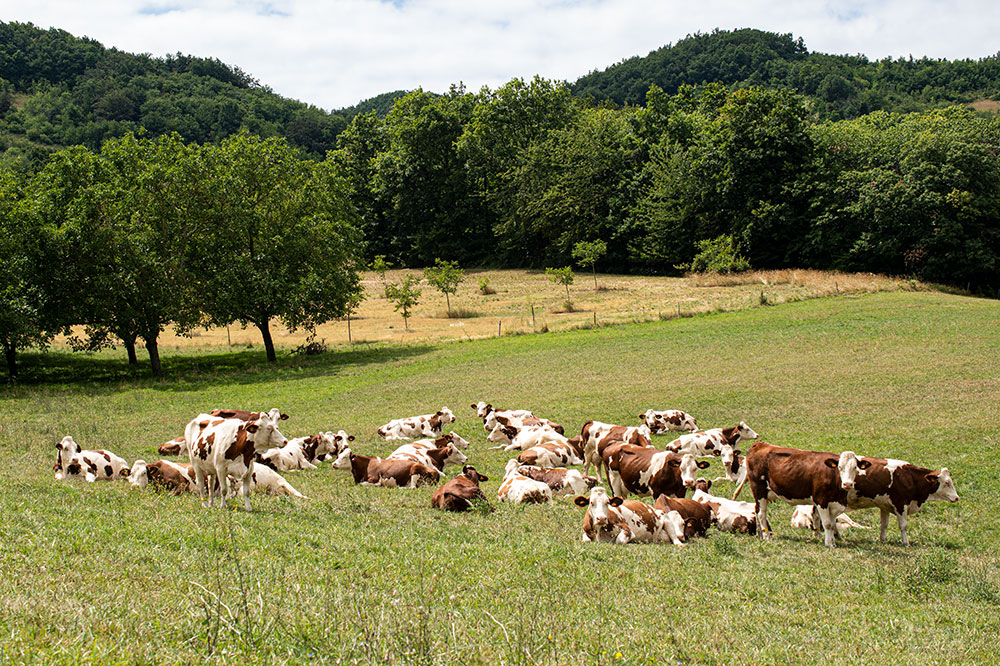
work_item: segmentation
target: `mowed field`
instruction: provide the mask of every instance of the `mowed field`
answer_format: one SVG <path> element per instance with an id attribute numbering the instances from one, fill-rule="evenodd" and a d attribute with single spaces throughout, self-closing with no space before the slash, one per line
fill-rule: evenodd
<path id="1" fill-rule="evenodd" d="M 235 353 L 195 352 L 174 361 L 164 382 L 132 378 L 117 354 L 45 359 L 50 384 L 3 389 L 0 404 L 0 655 L 5 662 L 87 663 L 632 664 L 858 664 L 995 663 L 1000 632 L 1000 429 L 1000 303 L 932 292 L 894 292 L 826 298 L 669 321 L 459 342 L 345 348 L 315 357 L 281 356 L 277 368 L 261 363 L 260 349 Z M 128 458 L 156 459 L 156 445 L 181 433 L 188 418 L 213 407 L 280 408 L 292 416 L 282 429 L 288 437 L 341 428 L 356 435 L 355 451 L 385 455 L 393 446 L 377 439 L 374 428 L 393 417 L 424 413 L 448 404 L 459 417 L 454 429 L 470 440 L 470 461 L 491 477 L 484 490 L 494 498 L 507 453 L 486 450 L 485 434 L 469 405 L 481 398 L 501 407 L 529 408 L 576 431 L 589 418 L 634 425 L 647 407 L 687 409 L 706 428 L 746 421 L 768 442 L 805 448 L 889 456 L 953 472 L 961 502 L 929 505 L 909 522 L 913 547 L 903 548 L 893 520 L 886 545 L 877 543 L 877 510 L 851 514 L 873 530 L 850 530 L 835 551 L 788 525 L 791 508 L 773 503 L 774 542 L 713 532 L 685 547 L 581 543 L 582 510 L 563 498 L 551 506 L 503 506 L 491 513 L 446 515 L 428 508 L 432 487 L 406 491 L 354 486 L 346 473 L 322 468 L 285 475 L 310 501 L 254 496 L 254 512 L 199 509 L 197 499 L 130 490 L 127 484 L 53 481 L 54 444 L 67 433 L 87 448 L 108 448 Z M 721 474 L 715 461 L 705 476 Z"/>

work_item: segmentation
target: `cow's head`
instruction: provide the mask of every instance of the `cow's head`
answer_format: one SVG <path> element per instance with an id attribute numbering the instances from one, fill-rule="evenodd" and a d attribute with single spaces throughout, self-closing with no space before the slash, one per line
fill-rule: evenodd
<path id="1" fill-rule="evenodd" d="M 937 490 L 927 498 L 930 500 L 956 502 L 960 499 L 948 468 L 943 468 L 939 471 L 930 473 L 926 475 L 926 480 L 932 483 L 936 481 L 938 485 Z"/>
<path id="2" fill-rule="evenodd" d="M 470 442 L 454 431 L 451 431 L 441 437 L 439 441 L 444 440 L 444 443 L 449 443 L 459 449 L 465 449 L 469 446 Z"/>
<path id="3" fill-rule="evenodd" d="M 128 479 L 129 483 L 133 488 L 144 489 L 147 485 L 149 481 L 147 470 L 147 463 L 143 460 L 140 459 L 135 461 L 131 467 Z"/>
<path id="4" fill-rule="evenodd" d="M 609 498 L 606 491 L 603 487 L 596 487 L 591 490 L 589 497 L 577 496 L 574 501 L 578 506 L 585 507 L 589 506 L 589 511 L 593 525 L 608 525 L 610 507 L 615 507 L 620 506 L 623 502 L 622 498 L 616 496 Z"/>
<path id="5" fill-rule="evenodd" d="M 447 451 L 447 454 L 444 460 L 444 464 L 462 465 L 467 462 L 468 458 L 461 450 L 453 444 L 447 444 L 443 449 Z"/>
<path id="6" fill-rule="evenodd" d="M 336 454 L 339 450 L 338 446 L 337 435 L 331 431 L 317 433 L 318 442 L 313 457 L 320 458 L 328 454 Z"/>
<path id="7" fill-rule="evenodd" d="M 454 422 L 456 418 L 452 411 L 446 406 L 443 406 L 436 414 L 440 419 L 442 424 L 446 424 Z"/>
<path id="8" fill-rule="evenodd" d="M 64 466 L 75 455 L 81 451 L 81 449 L 71 436 L 67 435 L 59 442 L 55 446 L 57 453 L 57 458 Z"/>
<path id="9" fill-rule="evenodd" d="M 700 477 L 696 479 L 693 487 L 695 491 L 699 491 L 706 493 L 708 492 L 712 485 L 712 481 Z"/>
<path id="10" fill-rule="evenodd" d="M 517 434 L 517 430 L 510 426 L 506 426 L 498 423 L 492 430 L 487 437 L 488 441 L 496 443 L 511 443 Z"/>
<path id="11" fill-rule="evenodd" d="M 462 475 L 466 476 L 471 481 L 477 485 L 482 482 L 488 481 L 489 477 L 480 473 L 471 465 L 465 465 L 462 471 Z"/>
<path id="12" fill-rule="evenodd" d="M 271 420 L 275 423 L 279 421 L 287 420 L 289 417 L 288 415 L 283 413 L 277 408 L 273 408 L 267 413 Z"/>
<path id="13" fill-rule="evenodd" d="M 157 452 L 161 455 L 175 456 L 188 454 L 188 449 L 187 442 L 185 437 L 179 437 L 160 445 Z"/>
<path id="14" fill-rule="evenodd" d="M 685 412 L 680 412 L 680 422 L 679 426 L 680 430 L 693 432 L 699 430 L 695 418 Z"/>
<path id="15" fill-rule="evenodd" d="M 740 464 L 739 459 L 741 454 L 740 450 L 736 449 L 730 445 L 726 444 L 721 447 L 718 453 L 720 457 L 720 461 L 723 465 L 727 475 L 737 474 Z"/>
<path id="16" fill-rule="evenodd" d="M 334 449 L 330 452 L 336 454 L 349 447 L 349 443 L 355 440 L 354 435 L 348 435 L 344 430 L 340 430 L 333 436 L 334 440 Z"/>
<path id="17" fill-rule="evenodd" d="M 660 419 L 658 414 L 652 409 L 648 409 L 644 414 L 640 414 L 639 417 L 643 424 L 650 428 L 651 432 L 657 434 L 661 433 L 665 428 Z"/>
<path id="18" fill-rule="evenodd" d="M 255 452 L 260 453 L 272 448 L 281 448 L 289 442 L 279 431 L 277 425 L 280 419 L 272 419 L 271 414 L 261 413 L 258 419 L 246 425 L 245 428 L 248 433 L 248 439 L 252 442 Z"/>
<path id="19" fill-rule="evenodd" d="M 742 420 L 737 427 L 739 437 L 737 439 L 737 443 L 744 440 L 753 440 L 760 436 L 745 423 Z"/>
<path id="20" fill-rule="evenodd" d="M 838 470 L 842 489 L 853 489 L 857 476 L 864 475 L 867 469 L 871 467 L 871 462 L 864 460 L 860 460 L 853 451 L 845 451 L 840 454 L 839 459 L 827 458 L 823 463 L 828 467 Z"/>
<path id="21" fill-rule="evenodd" d="M 348 447 L 342 449 L 335 461 L 332 464 L 332 468 L 340 470 L 347 470 L 349 471 L 353 469 L 352 460 L 353 462 L 354 455 L 350 448 Z"/>
<path id="22" fill-rule="evenodd" d="M 683 455 L 679 460 L 675 458 L 671 459 L 667 464 L 679 468 L 681 480 L 685 487 L 694 487 L 699 468 L 700 469 L 705 469 L 709 467 L 708 461 L 698 461 L 693 454 L 688 453 Z"/>
<path id="23" fill-rule="evenodd" d="M 505 477 L 509 476 L 517 471 L 521 465 L 515 457 L 514 459 L 509 460 L 505 467 L 505 471 L 504 475 Z"/>
<path id="24" fill-rule="evenodd" d="M 471 405 L 472 409 L 476 410 L 477 414 L 480 418 L 485 420 L 487 415 L 492 411 L 492 405 L 487 403 L 483 401 L 479 401 L 479 402 Z"/>
<path id="25" fill-rule="evenodd" d="M 657 529 L 661 534 L 657 535 L 658 540 L 678 541 L 684 544 L 689 538 L 686 533 L 686 525 L 685 521 L 677 511 L 659 511 L 657 515 Z"/>

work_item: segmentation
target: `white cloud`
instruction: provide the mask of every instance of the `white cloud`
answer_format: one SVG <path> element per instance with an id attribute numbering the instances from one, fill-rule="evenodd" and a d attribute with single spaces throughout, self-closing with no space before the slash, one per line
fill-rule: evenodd
<path id="1" fill-rule="evenodd" d="M 35 0 L 29 3 L 0 0 L 4 20 L 30 21 L 41 27 L 57 27 L 126 51 L 162 55 L 179 51 L 235 64 L 281 94 L 329 109 L 347 106 L 385 91 L 419 88 L 441 92 L 461 80 L 472 90 L 538 74 L 548 78 L 572 80 L 594 69 L 602 69 L 625 58 L 646 53 L 695 32 L 750 27 L 802 36 L 810 50 L 832 53 L 863 53 L 874 59 L 889 56 L 976 58 L 997 53 L 996 28 L 1000 23 L 1000 4 L 992 0 L 870 0 L 856 0 L 794 3 L 757 0 L 704 0 L 695 4 L 659 0 L 611 0 L 471 2 L 467 0 L 147 0 L 128 4 L 115 0 Z"/>

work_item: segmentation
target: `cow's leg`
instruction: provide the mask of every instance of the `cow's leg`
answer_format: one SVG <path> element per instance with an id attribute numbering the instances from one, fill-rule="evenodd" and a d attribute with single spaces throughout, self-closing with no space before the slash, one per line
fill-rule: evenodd
<path id="1" fill-rule="evenodd" d="M 253 475 L 251 466 L 242 479 L 242 490 L 244 497 L 244 508 L 247 512 L 252 511 L 250 501 L 251 483 Z"/>
<path id="2" fill-rule="evenodd" d="M 224 473 L 216 475 L 219 480 L 218 487 L 218 492 L 220 499 L 220 508 L 225 508 L 227 499 L 229 498 L 230 488 L 228 474 Z"/>
<path id="3" fill-rule="evenodd" d="M 596 469 L 595 473 L 599 481 L 601 480 L 601 461 L 597 451 L 596 441 L 592 444 L 589 438 L 584 447 L 584 456 L 585 466 L 584 475 L 590 475 L 590 470 L 592 463 Z"/>
<path id="4" fill-rule="evenodd" d="M 817 507 L 824 531 L 825 539 L 825 545 L 830 548 L 836 547 L 835 538 L 835 518 L 830 506 L 825 507 Z"/>
<path id="5" fill-rule="evenodd" d="M 811 524 L 813 533 L 813 537 L 817 539 L 819 538 L 822 526 L 820 517 L 818 511 L 818 507 L 814 506 L 812 507 L 811 518 Z"/>
<path id="6" fill-rule="evenodd" d="M 904 511 L 897 515 L 897 521 L 901 532 L 902 542 L 904 546 L 909 546 L 910 543 L 907 532 L 908 517 L 905 508 Z"/>
<path id="7" fill-rule="evenodd" d="M 767 517 L 767 508 L 768 500 L 764 498 L 756 500 L 756 511 L 758 531 L 763 540 L 771 540 L 773 536 Z"/>
<path id="8" fill-rule="evenodd" d="M 206 501 L 206 493 L 210 493 L 210 489 L 207 488 L 206 475 L 200 468 L 195 468 L 195 482 L 203 508 L 206 508 L 210 506 Z M 211 496 L 209 495 L 209 500 Z"/>
<path id="9" fill-rule="evenodd" d="M 627 489 L 621 477 L 620 473 L 609 470 L 607 474 L 607 481 L 611 488 L 614 496 L 625 498 L 628 496 Z"/>
<path id="10" fill-rule="evenodd" d="M 884 509 L 880 509 L 880 542 L 884 543 L 886 538 L 886 534 L 889 518 L 889 510 L 882 508 Z"/>

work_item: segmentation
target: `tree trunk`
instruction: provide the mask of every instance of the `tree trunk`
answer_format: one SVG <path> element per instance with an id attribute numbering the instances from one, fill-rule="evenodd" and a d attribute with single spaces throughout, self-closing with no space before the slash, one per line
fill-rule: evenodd
<path id="1" fill-rule="evenodd" d="M 14 345 L 5 341 L 3 345 L 10 381 L 13 383 L 17 381 L 18 373 L 16 359 L 16 349 Z"/>
<path id="2" fill-rule="evenodd" d="M 137 367 L 138 363 L 135 345 L 135 336 L 130 339 L 123 336 L 122 340 L 127 352 L 128 358 L 128 365 Z"/>
<path id="3" fill-rule="evenodd" d="M 450 298 L 448 292 L 445 292 L 446 296 L 447 309 L 449 317 L 450 317 L 451 313 L 450 306 Z"/>
<path id="4" fill-rule="evenodd" d="M 592 267 L 593 277 L 594 275 L 595 291 L 599 290 L 598 289 L 598 285 L 596 277 L 596 264 L 593 264 Z"/>
<path id="5" fill-rule="evenodd" d="M 152 374 L 158 378 L 163 376 L 158 348 L 157 337 L 152 335 L 150 336 L 143 336 L 150 361 Z"/>
<path id="6" fill-rule="evenodd" d="M 256 324 L 261 333 L 265 347 L 267 362 L 276 362 L 276 357 L 274 345 L 269 326 L 269 320 L 264 318 L 263 323 Z"/>

